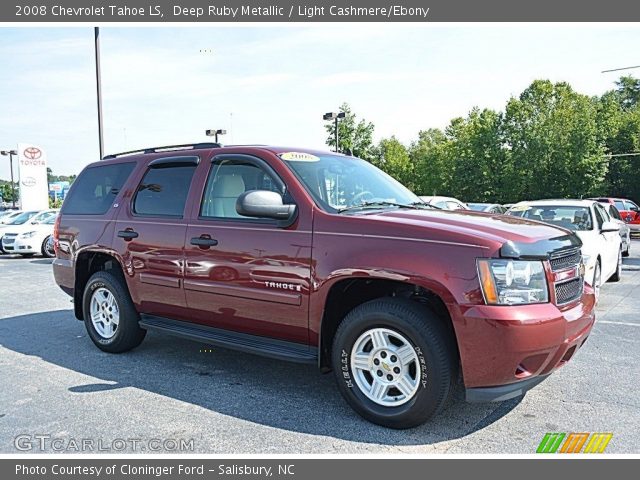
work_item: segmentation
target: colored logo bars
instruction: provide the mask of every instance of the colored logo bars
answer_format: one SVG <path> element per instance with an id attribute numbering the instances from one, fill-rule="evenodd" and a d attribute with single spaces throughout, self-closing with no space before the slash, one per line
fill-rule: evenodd
<path id="1" fill-rule="evenodd" d="M 603 453 L 614 434 L 610 433 L 546 433 L 538 447 L 535 453 Z"/>

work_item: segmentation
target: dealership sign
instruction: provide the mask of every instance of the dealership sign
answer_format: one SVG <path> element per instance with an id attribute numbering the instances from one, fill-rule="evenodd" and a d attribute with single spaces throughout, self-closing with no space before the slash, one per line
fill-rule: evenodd
<path id="1" fill-rule="evenodd" d="M 19 185 L 20 201 L 23 210 L 38 210 L 48 208 L 48 193 L 47 170 L 46 154 L 40 147 L 30 144 L 18 144 Z"/>

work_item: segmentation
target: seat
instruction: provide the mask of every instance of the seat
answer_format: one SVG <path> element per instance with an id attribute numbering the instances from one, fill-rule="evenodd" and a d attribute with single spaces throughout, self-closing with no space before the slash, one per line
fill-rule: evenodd
<path id="1" fill-rule="evenodd" d="M 220 175 L 215 181 L 212 187 L 206 207 L 206 211 L 202 213 L 206 216 L 233 218 L 237 218 L 241 217 L 236 210 L 236 202 L 238 197 L 245 192 L 245 184 L 241 175 L 233 174 Z"/>

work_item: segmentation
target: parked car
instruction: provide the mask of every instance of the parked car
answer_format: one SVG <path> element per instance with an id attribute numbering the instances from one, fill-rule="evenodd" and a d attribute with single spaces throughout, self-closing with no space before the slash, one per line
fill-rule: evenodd
<path id="1" fill-rule="evenodd" d="M 333 371 L 340 392 L 355 411 L 372 422 L 394 428 L 415 427 L 441 411 L 461 373 L 468 401 L 500 401 L 521 396 L 570 359 L 585 341 L 594 323 L 595 292 L 583 280 L 579 238 L 563 229 L 521 219 L 431 208 L 392 178 L 364 160 L 333 153 L 262 146 L 221 147 L 211 144 L 146 149 L 142 152 L 110 156 L 86 167 L 71 187 L 54 229 L 54 277 L 61 289 L 73 298 L 75 316 L 83 321 L 94 345 L 107 352 L 125 352 L 141 344 L 147 330 L 156 330 L 212 344 L 286 360 L 313 363 L 324 371 Z"/>
<path id="2" fill-rule="evenodd" d="M 611 218 L 602 204 L 592 200 L 545 200 L 543 201 L 521 202 L 513 206 L 507 213 L 521 218 L 540 221 L 561 227 L 574 232 L 582 242 L 582 251 L 586 268 L 586 280 L 594 287 L 597 297 L 601 284 L 605 281 L 611 281 L 615 282 L 620 280 L 622 263 L 622 244 L 619 232 L 620 227 L 616 221 Z"/>
<path id="3" fill-rule="evenodd" d="M 27 257 L 35 254 L 39 254 L 50 259 L 56 255 L 52 245 L 49 241 L 52 236 L 55 222 L 57 216 L 55 212 L 46 212 L 34 217 L 33 220 L 18 226 L 14 229 L 7 229 L 2 238 L 2 248 L 7 254 L 15 253 Z"/>
<path id="4" fill-rule="evenodd" d="M 447 210 L 467 210 L 470 208 L 464 203 L 457 199 L 451 197 L 435 196 L 419 196 L 420 200 L 429 205 L 435 206 L 437 208 Z"/>
<path id="5" fill-rule="evenodd" d="M 23 212 L 20 210 L 5 210 L 1 212 L 0 213 L 0 225 L 3 225 L 7 223 L 17 216 L 21 214 Z"/>
<path id="6" fill-rule="evenodd" d="M 604 204 L 605 208 L 611 219 L 619 225 L 620 229 L 619 231 L 622 243 L 622 256 L 627 258 L 630 254 L 631 244 L 631 230 L 626 222 L 623 221 L 619 211 L 614 204 Z"/>
<path id="7" fill-rule="evenodd" d="M 496 214 L 503 214 L 506 212 L 507 208 L 499 204 L 483 203 L 467 203 L 468 207 L 472 210 L 482 212 Z"/>
<path id="8" fill-rule="evenodd" d="M 2 253 L 6 253 L 2 248 L 2 239 L 5 232 L 9 229 L 14 228 L 18 225 L 24 224 L 40 213 L 41 211 L 36 210 L 34 211 L 27 211 L 21 212 L 17 215 L 15 215 L 11 218 L 5 223 L 0 224 L 0 250 Z"/>
<path id="9" fill-rule="evenodd" d="M 614 205 L 618 210 L 623 221 L 624 221 L 628 224 L 632 234 L 640 234 L 640 209 L 636 203 L 628 199 L 605 197 L 599 197 L 591 199 L 601 203 Z"/>

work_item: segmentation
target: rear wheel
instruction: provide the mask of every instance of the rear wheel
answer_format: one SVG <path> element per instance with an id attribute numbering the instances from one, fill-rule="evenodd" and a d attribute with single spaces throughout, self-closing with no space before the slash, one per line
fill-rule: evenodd
<path id="1" fill-rule="evenodd" d="M 628 257 L 630 256 L 631 240 L 630 233 L 627 238 L 626 247 L 625 251 L 622 254 L 623 257 Z"/>
<path id="2" fill-rule="evenodd" d="M 83 297 L 83 308 L 85 325 L 89 335 L 96 346 L 102 350 L 112 353 L 121 353 L 137 347 L 144 339 L 146 331 L 139 327 L 139 317 L 122 279 L 107 271 L 99 271 L 94 274 L 87 283 Z"/>
<path id="3" fill-rule="evenodd" d="M 332 353 L 333 368 L 340 392 L 353 409 L 366 419 L 376 424 L 399 429 L 418 426 L 437 414 L 442 408 L 452 390 L 456 369 L 452 347 L 453 341 L 439 318 L 428 309 L 412 301 L 388 298 L 370 301 L 355 308 L 343 320 L 334 338 Z"/>

